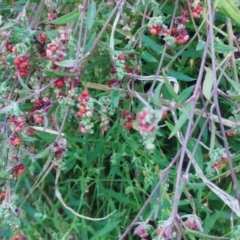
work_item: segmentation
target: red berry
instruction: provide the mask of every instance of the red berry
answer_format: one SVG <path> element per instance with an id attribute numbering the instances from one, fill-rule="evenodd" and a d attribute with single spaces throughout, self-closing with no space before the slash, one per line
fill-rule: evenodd
<path id="1" fill-rule="evenodd" d="M 57 46 L 55 45 L 51 45 L 49 48 L 49 50 L 53 53 L 55 53 L 57 50 Z"/>
<path id="2" fill-rule="evenodd" d="M 210 168 L 221 169 L 221 163 L 219 162 L 220 163 L 216 163 L 211 166 L 212 167 Z"/>
<path id="3" fill-rule="evenodd" d="M 158 34 L 158 30 L 154 27 L 151 27 L 150 30 L 150 34 L 154 36 Z"/>
<path id="4" fill-rule="evenodd" d="M 14 60 L 14 64 L 17 66 L 19 66 L 21 62 L 19 58 L 17 56 Z"/>
<path id="5" fill-rule="evenodd" d="M 0 194 L 0 198 L 3 199 L 5 199 L 6 193 L 7 192 L 1 192 Z"/>
<path id="6" fill-rule="evenodd" d="M 181 45 L 185 44 L 185 42 L 183 38 L 179 38 L 177 41 L 178 44 Z"/>
<path id="7" fill-rule="evenodd" d="M 193 13 L 192 12 L 193 18 L 199 18 L 201 16 L 198 14 L 199 13 L 195 11 Z"/>
<path id="8" fill-rule="evenodd" d="M 26 238 L 23 234 L 18 234 L 14 236 L 13 235 L 12 240 L 27 240 L 27 236 Z"/>
<path id="9" fill-rule="evenodd" d="M 90 96 L 87 90 L 82 90 L 82 93 L 81 94 L 83 98 L 88 98 Z"/>
<path id="10" fill-rule="evenodd" d="M 20 69 L 27 69 L 29 65 L 27 62 L 22 62 L 19 66 Z"/>
<path id="11" fill-rule="evenodd" d="M 58 79 L 58 80 L 54 82 L 55 87 L 61 89 L 59 88 L 63 88 L 65 84 L 63 79 Z"/>
<path id="12" fill-rule="evenodd" d="M 42 124 L 43 122 L 43 117 L 42 116 L 38 116 L 34 118 L 34 122 L 38 124 Z"/>
<path id="13" fill-rule="evenodd" d="M 39 34 L 37 37 L 38 41 L 42 43 L 45 43 L 47 38 L 48 37 L 44 34 Z"/>
<path id="14" fill-rule="evenodd" d="M 128 130 L 129 131 L 132 127 L 132 123 L 129 121 L 124 124 L 124 125 L 127 131 Z"/>
<path id="15" fill-rule="evenodd" d="M 22 142 L 21 139 L 17 138 L 15 138 L 13 142 L 13 146 L 19 146 L 21 143 Z"/>
<path id="16" fill-rule="evenodd" d="M 125 60 L 125 55 L 124 54 L 120 54 L 118 57 L 118 60 L 122 61 L 120 60 Z"/>
<path id="17" fill-rule="evenodd" d="M 229 131 L 225 134 L 227 134 L 227 136 L 231 137 L 237 135 L 233 132 L 235 131 Z"/>
<path id="18" fill-rule="evenodd" d="M 86 109 L 83 105 L 81 107 L 80 105 L 79 112 L 84 113 L 85 113 Z"/>
<path id="19" fill-rule="evenodd" d="M 168 112 L 166 111 L 165 110 L 162 114 L 162 118 L 166 118 L 168 116 Z"/>
<path id="20" fill-rule="evenodd" d="M 26 70 L 22 70 L 24 71 L 19 71 L 19 73 L 20 77 L 24 78 L 28 76 L 29 74 L 30 73 Z"/>
<path id="21" fill-rule="evenodd" d="M 223 162 L 228 162 L 228 158 L 226 157 L 222 157 L 220 161 Z"/>
<path id="22" fill-rule="evenodd" d="M 111 74 L 116 74 L 116 69 L 115 68 L 111 68 L 110 71 Z"/>
<path id="23" fill-rule="evenodd" d="M 83 114 L 82 112 L 78 111 L 77 116 L 80 118 L 82 118 Z"/>

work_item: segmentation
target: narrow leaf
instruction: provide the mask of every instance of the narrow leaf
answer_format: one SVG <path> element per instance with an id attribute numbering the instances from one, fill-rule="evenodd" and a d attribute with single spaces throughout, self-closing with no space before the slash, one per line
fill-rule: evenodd
<path id="1" fill-rule="evenodd" d="M 162 87 L 163 86 L 161 82 L 160 82 L 154 91 L 154 104 L 159 110 L 161 107 L 160 94 Z"/>
<path id="2" fill-rule="evenodd" d="M 144 35 L 142 37 L 143 44 L 148 47 L 150 48 L 159 55 L 159 54 L 163 52 L 163 48 L 162 46 L 158 44 L 150 38 Z"/>
<path id="3" fill-rule="evenodd" d="M 187 88 L 181 92 L 178 98 L 180 103 L 181 104 L 188 99 L 195 88 L 195 86 L 191 86 Z"/>
<path id="4" fill-rule="evenodd" d="M 169 93 L 176 101 L 177 103 L 178 101 L 178 97 L 169 81 L 165 72 L 163 70 L 162 72 L 163 76 L 165 85 Z"/>
<path id="5" fill-rule="evenodd" d="M 75 21 L 79 19 L 80 14 L 79 10 L 76 10 L 72 12 L 60 17 L 55 20 L 54 19 L 51 23 L 56 25 L 60 25 L 69 23 L 73 21 Z"/>
<path id="6" fill-rule="evenodd" d="M 208 101 L 212 100 L 211 99 L 211 95 L 213 84 L 213 77 L 212 70 L 206 67 L 205 66 L 206 73 L 205 78 L 203 84 L 203 94 Z"/>
<path id="7" fill-rule="evenodd" d="M 158 62 L 158 60 L 152 56 L 152 55 L 145 51 L 143 52 L 142 52 L 141 56 L 145 61 L 150 62 Z"/>
<path id="8" fill-rule="evenodd" d="M 186 105 L 186 108 L 182 110 L 182 114 L 181 115 L 176 123 L 176 124 L 173 129 L 169 137 L 169 139 L 175 135 L 181 128 L 187 120 L 189 118 L 189 114 L 192 106 L 192 103 L 188 103 L 190 104 Z"/>
<path id="9" fill-rule="evenodd" d="M 86 54 L 91 48 L 96 38 L 96 32 L 94 32 L 90 38 L 83 52 L 83 54 Z"/>
<path id="10" fill-rule="evenodd" d="M 182 73 L 172 70 L 170 70 L 168 74 L 168 76 L 170 76 L 174 77 L 179 80 L 186 81 L 186 82 L 195 80 L 195 79 L 188 76 Z"/>
<path id="11" fill-rule="evenodd" d="M 232 20 L 235 21 L 240 27 L 240 17 L 239 19 L 240 12 L 236 5 L 231 1 L 233 0 L 219 0 L 217 1 L 218 5 L 218 9 L 220 9 L 219 11 L 223 13 L 224 15 L 228 17 Z"/>
<path id="12" fill-rule="evenodd" d="M 95 2 L 91 3 L 88 7 L 88 9 L 87 22 L 88 30 L 92 30 L 91 29 L 94 23 L 96 15 L 96 3 Z"/>
<path id="13" fill-rule="evenodd" d="M 2 31 L 13 27 L 16 23 L 17 22 L 11 21 L 7 23 L 7 24 L 0 28 L 0 31 Z"/>

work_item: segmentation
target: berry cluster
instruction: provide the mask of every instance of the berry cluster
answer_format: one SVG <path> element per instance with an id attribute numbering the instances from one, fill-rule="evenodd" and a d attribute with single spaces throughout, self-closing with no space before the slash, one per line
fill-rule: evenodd
<path id="1" fill-rule="evenodd" d="M 33 100 L 34 104 L 34 108 L 30 111 L 28 112 L 33 113 L 31 117 L 30 118 L 31 121 L 37 124 L 43 124 L 44 120 L 44 118 L 42 114 L 42 112 L 46 111 L 50 108 L 52 104 L 49 97 L 48 96 L 42 97 Z"/>
<path id="2" fill-rule="evenodd" d="M 10 145 L 16 147 L 21 145 L 22 141 L 21 139 L 14 134 L 13 134 L 9 136 L 9 141 Z"/>
<path id="3" fill-rule="evenodd" d="M 13 174 L 17 176 L 22 175 L 24 172 L 25 167 L 24 164 L 20 163 L 22 164 L 19 164 L 13 167 L 12 170 Z"/>
<path id="4" fill-rule="evenodd" d="M 150 34 L 154 36 L 164 36 L 164 38 L 167 44 L 171 46 L 171 37 L 173 37 L 175 42 L 180 45 L 184 44 L 189 40 L 189 36 L 187 30 L 186 32 L 185 26 L 186 22 L 188 22 L 190 17 L 191 17 L 188 5 L 186 3 L 180 13 L 180 16 L 176 17 L 174 20 L 174 25 L 172 29 L 171 30 L 163 23 L 164 21 L 164 17 L 162 16 L 152 18 L 148 23 L 149 29 Z M 201 3 L 199 1 L 197 4 L 195 0 L 191 0 L 190 2 L 191 6 L 190 6 L 193 18 L 198 18 L 202 15 L 203 11 L 203 7 Z"/>
<path id="5" fill-rule="evenodd" d="M 163 227 L 161 224 L 157 229 L 156 231 L 158 236 L 165 237 L 162 239 L 165 239 L 166 235 L 164 231 L 163 233 Z M 170 229 L 172 230 L 170 231 L 172 236 L 175 237 L 176 237 L 176 233 L 174 229 Z"/>
<path id="6" fill-rule="evenodd" d="M 111 88 L 119 88 L 120 86 L 120 85 L 119 81 L 115 80 L 109 80 L 107 83 L 108 87 Z"/>
<path id="7" fill-rule="evenodd" d="M 66 141 L 64 138 L 60 138 L 57 142 L 55 142 L 50 146 L 50 150 L 53 152 L 56 159 L 61 159 L 66 151 L 67 150 L 66 147 L 67 142 Z"/>
<path id="8" fill-rule="evenodd" d="M 102 133 L 106 132 L 108 130 L 110 122 L 110 116 L 113 116 L 115 111 L 115 108 L 112 103 L 112 99 L 108 97 L 104 96 L 99 99 L 100 107 L 99 111 L 98 109 L 99 115 L 100 125 Z"/>
<path id="9" fill-rule="evenodd" d="M 12 238 L 12 240 L 27 240 L 28 238 L 22 234 L 16 234 L 18 235 L 14 235 Z"/>
<path id="10" fill-rule="evenodd" d="M 232 130 L 230 130 L 226 132 L 227 136 L 232 137 L 238 134 L 239 132 L 238 128 Z M 235 118 L 234 117 L 230 117 L 229 120 L 233 122 L 237 122 Z"/>
<path id="11" fill-rule="evenodd" d="M 154 111 L 150 111 L 147 109 L 143 109 L 142 111 L 137 114 L 138 124 L 140 134 L 144 136 L 145 135 L 153 134 L 155 131 L 156 130 L 158 121 L 156 121 L 157 119 L 156 112 Z"/>
<path id="12" fill-rule="evenodd" d="M 16 76 L 20 75 L 21 78 L 26 78 L 27 76 L 28 78 L 30 65 L 29 60 L 29 56 L 27 55 L 23 55 L 25 56 L 19 56 L 14 59 L 14 62 L 16 70 L 15 74 Z"/>
<path id="13" fill-rule="evenodd" d="M 5 46 L 7 51 L 12 52 L 13 50 L 13 45 L 8 42 L 7 42 Z"/>
<path id="14" fill-rule="evenodd" d="M 121 116 L 121 118 L 123 121 L 124 126 L 127 131 L 129 131 L 132 127 L 132 122 L 133 122 L 135 118 L 134 114 L 133 114 L 130 112 L 126 110 L 123 110 Z"/>
<path id="15" fill-rule="evenodd" d="M 139 65 L 135 54 L 127 54 L 127 55 L 120 53 L 121 54 L 116 54 L 116 56 L 114 56 L 114 59 L 116 67 L 115 68 L 111 68 L 110 71 L 111 74 L 116 74 L 118 79 L 118 80 L 122 80 L 124 78 L 125 74 L 125 73 L 138 74 L 136 75 L 140 74 L 140 67 Z"/>
<path id="16" fill-rule="evenodd" d="M 222 169 L 223 165 L 224 165 L 228 162 L 227 153 L 226 155 L 226 150 L 223 148 L 218 148 L 214 150 L 213 150 L 210 155 L 210 160 L 207 164 L 206 170 L 208 177 L 214 176 L 214 172 L 215 174 L 218 170 Z"/>
<path id="17" fill-rule="evenodd" d="M 185 223 L 186 223 L 186 226 L 191 229 L 196 230 L 198 230 L 198 226 L 196 220 L 192 217 L 190 218 L 188 218 Z"/>
<path id="18" fill-rule="evenodd" d="M 149 237 L 148 236 L 148 232 L 144 229 L 139 230 L 136 234 L 140 237 L 143 238 Z"/>
<path id="19" fill-rule="evenodd" d="M 47 35 L 45 34 L 37 34 L 39 35 L 35 35 L 35 41 L 36 39 L 35 44 L 37 49 L 40 54 L 39 58 L 40 57 L 41 58 L 42 57 L 46 57 L 46 51 L 45 47 L 46 49 Z M 40 28 L 41 30 L 41 27 Z"/>
<path id="20" fill-rule="evenodd" d="M 81 94 L 78 98 L 77 100 L 78 102 L 78 107 L 79 107 L 77 115 L 78 117 L 81 121 L 79 122 L 80 128 L 80 132 L 83 134 L 88 133 L 92 133 L 92 129 L 93 125 L 91 122 L 91 118 L 93 114 L 93 104 L 91 100 L 90 102 L 90 95 L 87 90 L 82 90 Z"/>
<path id="21" fill-rule="evenodd" d="M 4 200 L 6 196 L 6 192 L 4 191 L 0 193 L 0 197 L 3 201 Z"/>
<path id="22" fill-rule="evenodd" d="M 18 132 L 18 133 L 22 131 L 24 128 L 26 124 L 25 119 L 25 118 L 20 116 L 16 117 L 17 116 L 13 116 L 9 118 L 11 119 L 9 120 L 12 126 L 13 126 L 12 128 L 13 132 Z"/>

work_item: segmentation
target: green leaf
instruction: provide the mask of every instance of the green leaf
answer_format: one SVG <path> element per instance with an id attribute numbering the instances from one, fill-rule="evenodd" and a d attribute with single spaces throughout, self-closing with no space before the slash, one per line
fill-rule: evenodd
<path id="1" fill-rule="evenodd" d="M 120 193 L 110 189 L 111 190 L 105 189 L 106 193 L 111 197 L 115 199 L 119 202 L 126 204 L 130 203 L 129 202 L 129 198 L 124 195 Z"/>
<path id="2" fill-rule="evenodd" d="M 83 54 L 86 54 L 91 48 L 96 38 L 96 32 L 94 32 L 90 38 L 83 52 Z"/>
<path id="3" fill-rule="evenodd" d="M 51 23 L 56 25 L 60 25 L 67 24 L 73 21 L 75 21 L 79 19 L 80 13 L 78 9 L 76 10 L 75 10 L 72 12 L 60 17 L 55 20 L 54 19 Z"/>
<path id="4" fill-rule="evenodd" d="M 200 40 L 196 47 L 196 50 L 199 51 L 204 49 L 205 47 L 205 42 L 201 41 Z"/>
<path id="5" fill-rule="evenodd" d="M 116 228 L 119 224 L 122 221 L 120 220 L 116 220 L 118 221 L 108 222 L 105 227 L 98 231 L 96 235 L 90 239 L 92 240 L 96 240 L 101 238 L 102 239 L 101 237 L 105 236 L 104 239 L 108 238 L 106 235 L 106 234 L 115 229 L 116 229 Z"/>
<path id="6" fill-rule="evenodd" d="M 53 71 L 43 70 L 43 73 L 48 77 L 56 78 L 56 77 L 71 76 L 75 76 L 79 75 L 79 72 L 71 73 L 63 72 L 59 72 Z"/>
<path id="7" fill-rule="evenodd" d="M 169 137 L 169 139 L 175 135 L 181 128 L 187 120 L 189 118 L 189 114 L 191 110 L 192 106 L 192 103 L 188 103 L 190 104 L 187 104 L 185 109 L 182 109 L 182 113 L 173 129 Z"/>
<path id="8" fill-rule="evenodd" d="M 194 155 L 194 157 L 201 169 L 203 168 L 203 157 L 201 145 L 198 145 L 198 146 Z M 190 138 L 188 142 L 188 147 L 191 152 L 193 152 L 194 149 L 196 145 L 196 140 L 194 138 Z"/>
<path id="9" fill-rule="evenodd" d="M 112 97 L 112 101 L 113 105 L 117 108 L 119 104 L 120 96 L 120 91 L 118 90 L 114 91 L 113 90 Z"/>
<path id="10" fill-rule="evenodd" d="M 169 93 L 176 101 L 177 103 L 178 101 L 178 97 L 173 88 L 167 77 L 167 76 L 164 71 L 162 71 L 164 82 L 167 89 Z"/>
<path id="11" fill-rule="evenodd" d="M 194 58 L 201 58 L 203 54 L 203 50 L 196 51 L 194 50 L 185 50 L 187 51 L 183 51 L 180 55 L 180 56 Z"/>
<path id="12" fill-rule="evenodd" d="M 232 1 L 233 0 L 218 0 L 215 2 L 219 5 L 218 6 L 219 11 L 229 18 L 234 21 L 240 26 L 240 20 L 239 15 L 240 17 L 240 12 L 238 8 Z"/>
<path id="13" fill-rule="evenodd" d="M 87 20 L 87 24 L 88 30 L 92 30 L 91 29 L 94 23 L 96 15 L 96 4 L 97 3 L 93 2 L 89 5 L 88 6 L 88 11 Z"/>
<path id="14" fill-rule="evenodd" d="M 184 103 L 190 96 L 193 91 L 195 88 L 195 86 L 191 86 L 187 88 L 182 91 L 178 97 L 179 101 L 180 104 Z"/>
<path id="15" fill-rule="evenodd" d="M 14 21 L 9 21 L 7 24 L 0 28 L 0 32 L 1 31 L 11 28 L 15 25 L 16 25 L 16 22 Z"/>
<path id="16" fill-rule="evenodd" d="M 142 52 L 141 56 L 145 61 L 150 62 L 158 62 L 158 60 L 152 56 L 152 55 L 145 51 L 143 52 Z"/>
<path id="17" fill-rule="evenodd" d="M 33 142 L 38 140 L 38 139 L 33 137 L 27 136 L 23 136 L 19 138 L 25 142 Z"/>
<path id="18" fill-rule="evenodd" d="M 211 127 L 211 131 L 209 132 L 211 132 L 210 147 L 209 154 L 211 154 L 211 152 L 215 149 L 216 139 L 216 129 L 215 124 L 212 124 Z"/>
<path id="19" fill-rule="evenodd" d="M 196 79 L 194 78 L 192 78 L 182 73 L 174 71 L 175 70 L 171 70 L 168 72 L 168 76 L 170 76 L 174 77 L 179 80 L 186 81 L 192 81 Z"/>
<path id="20" fill-rule="evenodd" d="M 155 108 L 161 109 L 161 107 L 160 94 L 163 84 L 160 82 L 154 91 L 154 105 L 157 107 Z"/>
<path id="21" fill-rule="evenodd" d="M 41 152 L 35 155 L 35 159 L 39 159 L 47 157 L 49 154 L 49 147 L 46 148 Z"/>
<path id="22" fill-rule="evenodd" d="M 215 50 L 219 52 L 229 52 L 237 50 L 238 49 L 232 46 L 227 45 L 219 43 L 215 43 L 214 47 L 215 45 Z"/>
<path id="23" fill-rule="evenodd" d="M 2 170 L 0 172 L 0 179 L 2 180 L 6 180 L 8 177 L 8 171 Z"/>
<path id="24" fill-rule="evenodd" d="M 68 60 L 64 60 L 60 62 L 54 62 L 55 65 L 62 67 L 73 67 L 76 61 L 77 60 L 70 59 Z"/>
<path id="25" fill-rule="evenodd" d="M 32 110 L 35 106 L 36 105 L 32 102 L 27 102 L 25 103 L 20 103 L 19 105 L 19 109 L 24 112 Z"/>
<path id="26" fill-rule="evenodd" d="M 148 47 L 150 48 L 159 55 L 159 54 L 163 52 L 163 48 L 162 46 L 158 44 L 150 38 L 144 35 L 142 37 L 143 44 Z"/>
<path id="27" fill-rule="evenodd" d="M 218 211 L 216 212 L 209 217 L 205 219 L 204 230 L 205 233 L 208 234 L 214 226 L 217 220 L 220 219 L 220 211 Z"/>
<path id="28" fill-rule="evenodd" d="M 16 104 L 12 103 L 12 104 L 6 106 L 0 109 L 0 114 L 6 113 L 10 111 L 11 110 L 16 107 Z"/>
<path id="29" fill-rule="evenodd" d="M 206 73 L 205 78 L 203 84 L 203 94 L 208 101 L 211 101 L 211 97 L 212 93 L 211 95 L 213 84 L 213 77 L 212 70 L 206 67 L 205 66 Z"/>

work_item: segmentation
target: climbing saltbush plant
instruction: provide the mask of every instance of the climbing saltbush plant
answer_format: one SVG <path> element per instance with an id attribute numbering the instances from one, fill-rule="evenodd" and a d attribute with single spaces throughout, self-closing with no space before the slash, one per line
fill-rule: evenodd
<path id="1" fill-rule="evenodd" d="M 231 0 L 170 0 L 160 1 L 148 0 L 56 1 L 28 0 L 14 1 L 0 0 L 0 142 L 1 146 L 0 163 L 0 238 L 15 240 L 47 239 L 66 240 L 104 240 L 145 239 L 150 240 L 197 239 L 239 239 L 240 202 L 239 177 L 240 111 L 239 14 L 240 2 Z"/>

